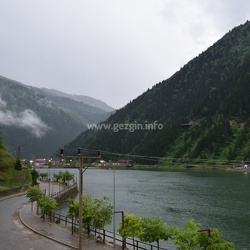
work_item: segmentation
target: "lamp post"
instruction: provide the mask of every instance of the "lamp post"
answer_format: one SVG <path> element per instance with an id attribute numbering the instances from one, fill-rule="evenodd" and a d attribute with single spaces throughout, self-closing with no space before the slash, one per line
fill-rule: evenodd
<path id="1" fill-rule="evenodd" d="M 83 177 L 82 173 L 83 165 L 83 157 L 79 155 L 80 164 L 79 169 L 79 250 L 82 250 L 82 230 L 83 226 L 82 215 L 82 209 L 83 211 L 82 204 L 82 200 L 83 184 Z"/>
<path id="2" fill-rule="evenodd" d="M 20 159 L 21 155 L 21 147 L 25 147 L 25 145 L 19 145 L 17 149 L 17 158 Z"/>
<path id="3" fill-rule="evenodd" d="M 79 158 L 80 163 L 79 166 L 79 221 L 78 240 L 78 249 L 81 250 L 82 250 L 82 234 L 83 224 L 82 215 L 83 207 L 82 203 L 83 185 L 83 174 L 94 161 L 95 159 L 100 158 L 100 151 L 98 151 L 97 155 L 99 156 L 95 157 L 87 156 L 82 155 L 81 150 L 81 148 L 78 148 L 78 155 L 70 156 L 66 156 L 64 155 L 64 151 L 65 150 L 61 149 L 61 157 L 75 158 Z M 85 158 L 92 158 L 93 160 L 83 171 L 83 159 Z"/>
<path id="4" fill-rule="evenodd" d="M 115 211 L 114 214 L 117 213 L 121 213 L 122 215 L 122 229 L 124 229 L 124 211 Z M 122 250 L 124 250 L 126 246 L 126 239 L 123 239 L 122 244 Z"/>
<path id="5" fill-rule="evenodd" d="M 116 224 L 115 226 L 116 223 L 115 216 L 116 211 L 115 213 L 115 165 L 113 165 L 113 243 L 114 249 L 116 244 L 115 229 Z"/>

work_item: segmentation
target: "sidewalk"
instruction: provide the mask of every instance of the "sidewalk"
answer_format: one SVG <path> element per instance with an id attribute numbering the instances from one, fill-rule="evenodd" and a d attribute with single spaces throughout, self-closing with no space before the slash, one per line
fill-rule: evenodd
<path id="1" fill-rule="evenodd" d="M 40 217 L 42 215 L 36 215 L 36 211 L 31 211 L 31 203 L 23 207 L 19 214 L 21 222 L 28 228 L 36 233 L 55 241 L 69 247 L 71 249 L 78 249 L 78 236 L 75 234 L 72 235 L 70 229 L 62 225 L 59 225 L 54 222 L 43 221 Z M 94 240 L 87 239 L 85 235 L 83 235 L 83 249 L 94 250 L 106 250 L 115 249 L 111 245 L 104 244 L 98 243 Z M 116 249 L 122 249 L 120 246 L 116 246 L 115 250 Z"/>

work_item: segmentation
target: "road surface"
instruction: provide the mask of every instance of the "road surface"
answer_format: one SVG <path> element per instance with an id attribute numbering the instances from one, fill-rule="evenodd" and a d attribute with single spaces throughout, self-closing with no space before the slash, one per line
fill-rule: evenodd
<path id="1" fill-rule="evenodd" d="M 24 195 L 15 197 L 0 201 L 0 250 L 46 250 L 65 250 L 70 248 L 45 238 L 39 235 L 34 233 L 28 229 L 21 223 L 19 219 L 18 212 L 28 201 L 25 193 Z"/>

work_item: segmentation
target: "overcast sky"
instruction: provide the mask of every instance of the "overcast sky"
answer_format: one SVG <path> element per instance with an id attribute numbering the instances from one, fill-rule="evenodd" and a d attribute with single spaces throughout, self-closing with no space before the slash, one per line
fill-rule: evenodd
<path id="1" fill-rule="evenodd" d="M 0 0 L 0 75 L 13 79 L 28 85 L 56 89 L 70 94 L 87 95 L 101 100 L 115 108 L 120 108 L 157 83 L 168 78 L 190 60 L 209 47 L 231 29 L 250 20 L 250 0 L 244 0 Z"/>

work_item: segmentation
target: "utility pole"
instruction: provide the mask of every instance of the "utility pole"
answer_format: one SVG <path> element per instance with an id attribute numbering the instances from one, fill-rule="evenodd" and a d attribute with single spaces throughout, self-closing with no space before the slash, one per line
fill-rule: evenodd
<path id="1" fill-rule="evenodd" d="M 21 153 L 21 147 L 25 147 L 25 145 L 19 145 L 17 149 L 17 158 L 20 159 Z"/>
<path id="2" fill-rule="evenodd" d="M 65 150 L 61 149 L 61 157 L 74 158 L 79 158 L 80 163 L 79 166 L 79 221 L 78 240 L 78 250 L 82 250 L 82 239 L 83 221 L 82 216 L 83 206 L 82 202 L 83 188 L 83 174 L 88 168 L 96 159 L 100 158 L 100 151 L 97 152 L 97 157 L 87 156 L 82 155 L 81 148 L 78 148 L 78 154 L 73 156 L 66 156 L 64 155 L 64 151 Z M 83 170 L 83 159 L 84 159 L 86 158 L 90 159 L 91 158 L 93 159 L 91 163 Z"/>

